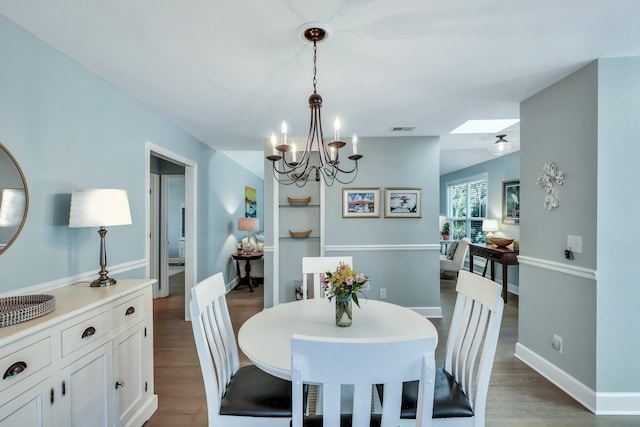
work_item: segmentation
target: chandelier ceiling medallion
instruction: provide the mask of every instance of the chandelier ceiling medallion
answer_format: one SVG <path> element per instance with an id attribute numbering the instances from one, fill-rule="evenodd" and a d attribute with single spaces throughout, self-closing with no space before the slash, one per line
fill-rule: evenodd
<path id="1" fill-rule="evenodd" d="M 357 161 L 363 157 L 357 153 L 357 136 L 353 134 L 352 143 L 352 155 L 347 157 L 353 162 L 349 168 L 345 168 L 341 163 L 339 150 L 347 144 L 340 140 L 340 122 L 338 117 L 334 123 L 334 135 L 330 142 L 325 141 L 323 133 L 321 116 L 322 98 L 317 92 L 316 64 L 317 56 L 317 44 L 327 39 L 331 34 L 331 29 L 327 24 L 316 22 L 309 22 L 301 25 L 298 29 L 298 33 L 302 41 L 313 45 L 313 92 L 309 98 L 309 106 L 311 113 L 309 132 L 302 152 L 298 151 L 295 141 L 287 141 L 287 127 L 286 122 L 282 122 L 280 142 L 273 133 L 271 139 L 271 154 L 265 158 L 272 162 L 274 176 L 278 182 L 285 184 L 295 184 L 300 187 L 305 185 L 311 175 L 316 181 L 320 181 L 320 175 L 328 187 L 335 181 L 345 184 L 353 182 L 357 175 L 358 169 Z M 311 154 L 317 152 L 317 156 Z"/>

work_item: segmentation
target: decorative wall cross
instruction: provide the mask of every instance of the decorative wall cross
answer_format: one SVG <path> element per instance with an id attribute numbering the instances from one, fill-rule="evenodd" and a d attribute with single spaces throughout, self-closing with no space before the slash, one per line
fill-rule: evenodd
<path id="1" fill-rule="evenodd" d="M 556 162 L 551 161 L 544 164 L 543 168 L 545 174 L 537 178 L 536 182 L 538 186 L 545 189 L 544 206 L 547 210 L 552 211 L 556 209 L 559 205 L 559 201 L 557 197 L 556 185 L 563 185 L 566 179 L 566 172 L 559 170 Z"/>

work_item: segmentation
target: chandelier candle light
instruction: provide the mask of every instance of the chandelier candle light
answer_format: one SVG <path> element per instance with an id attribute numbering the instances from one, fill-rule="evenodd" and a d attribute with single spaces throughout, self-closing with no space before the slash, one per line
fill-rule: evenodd
<path id="1" fill-rule="evenodd" d="M 326 185 L 331 186 L 335 180 L 343 184 L 353 183 L 357 175 L 358 167 L 357 161 L 363 157 L 358 152 L 357 144 L 358 140 L 355 134 L 352 138 L 352 155 L 347 157 L 355 163 L 349 170 L 340 166 L 340 150 L 347 144 L 340 140 L 341 121 L 337 117 L 334 122 L 334 134 L 331 142 L 326 143 L 323 135 L 321 115 L 322 97 L 316 91 L 317 81 L 316 77 L 317 71 L 317 44 L 327 39 L 331 34 L 331 29 L 327 24 L 316 22 L 302 24 L 298 29 L 298 33 L 302 41 L 308 44 L 313 44 L 313 92 L 309 98 L 309 105 L 311 112 L 309 131 L 304 149 L 299 156 L 298 148 L 293 141 L 289 144 L 287 140 L 288 125 L 283 121 L 281 127 L 280 144 L 273 132 L 271 136 L 271 154 L 265 158 L 272 162 L 274 176 L 278 182 L 285 184 L 295 184 L 300 187 L 305 185 L 312 172 L 316 181 L 320 181 L 321 175 Z M 318 163 L 311 163 L 311 151 L 318 150 Z M 289 152 L 289 160 L 286 159 Z"/>

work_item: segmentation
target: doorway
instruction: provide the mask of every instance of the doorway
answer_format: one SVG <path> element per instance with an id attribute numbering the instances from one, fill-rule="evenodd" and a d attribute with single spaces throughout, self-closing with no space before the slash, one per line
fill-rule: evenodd
<path id="1" fill-rule="evenodd" d="M 150 240 L 151 268 L 151 277 L 156 278 L 158 283 L 154 290 L 154 298 L 168 297 L 177 293 L 184 294 L 184 283 L 180 283 L 179 277 L 184 282 L 185 257 L 185 187 L 184 166 L 174 164 L 152 155 L 151 163 L 151 190 L 150 194 L 151 226 Z"/>
<path id="2" fill-rule="evenodd" d="M 178 291 L 185 297 L 184 312 L 185 321 L 190 319 L 188 308 L 190 300 L 190 289 L 195 284 L 197 267 L 195 254 L 196 242 L 196 205 L 195 189 L 196 163 L 156 145 L 147 142 L 147 174 L 148 186 L 147 210 L 149 243 L 148 248 L 148 277 L 158 280 L 153 290 L 154 298 L 167 297 Z M 178 276 L 171 277 L 170 270 L 185 270 Z M 176 283 L 176 278 L 184 278 L 183 283 Z"/>

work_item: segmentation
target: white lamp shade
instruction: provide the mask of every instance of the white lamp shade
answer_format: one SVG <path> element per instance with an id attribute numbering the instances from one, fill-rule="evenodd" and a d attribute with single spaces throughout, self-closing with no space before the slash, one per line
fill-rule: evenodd
<path id="1" fill-rule="evenodd" d="M 257 218 L 242 217 L 238 219 L 238 230 L 243 231 L 255 231 L 259 230 L 259 219 Z"/>
<path id="2" fill-rule="evenodd" d="M 25 212 L 26 200 L 25 189 L 14 189 L 6 188 L 2 190 L 0 202 L 0 226 L 7 227 L 16 226 L 21 224 Z"/>
<path id="3" fill-rule="evenodd" d="M 128 199 L 126 190 L 118 189 L 86 189 L 72 191 L 69 222 L 69 227 L 96 227 L 120 225 L 127 225 L 132 223 Z"/>
<path id="4" fill-rule="evenodd" d="M 489 232 L 494 232 L 499 231 L 499 228 L 498 221 L 494 219 L 484 219 L 482 225 L 482 231 Z"/>

